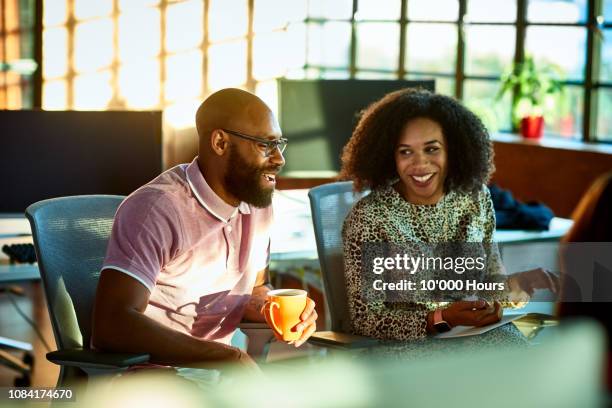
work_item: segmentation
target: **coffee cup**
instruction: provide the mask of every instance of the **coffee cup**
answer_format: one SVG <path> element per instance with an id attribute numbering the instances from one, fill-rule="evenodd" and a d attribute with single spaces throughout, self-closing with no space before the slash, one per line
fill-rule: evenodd
<path id="1" fill-rule="evenodd" d="M 294 341 L 299 339 L 302 334 L 302 330 L 294 331 L 294 327 L 302 321 L 300 317 L 306 307 L 307 299 L 307 291 L 296 289 L 276 289 L 268 292 L 266 305 L 264 307 L 264 312 L 273 328 L 282 337 L 284 341 Z"/>

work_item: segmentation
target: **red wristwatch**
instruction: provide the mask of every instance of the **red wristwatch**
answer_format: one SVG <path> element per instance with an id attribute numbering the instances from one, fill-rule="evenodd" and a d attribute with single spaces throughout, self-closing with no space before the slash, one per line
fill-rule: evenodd
<path id="1" fill-rule="evenodd" d="M 442 309 L 441 308 L 434 310 L 433 321 L 433 326 L 437 333 L 442 333 L 447 332 L 451 330 L 451 328 L 450 324 L 443 319 L 442 313 Z"/>

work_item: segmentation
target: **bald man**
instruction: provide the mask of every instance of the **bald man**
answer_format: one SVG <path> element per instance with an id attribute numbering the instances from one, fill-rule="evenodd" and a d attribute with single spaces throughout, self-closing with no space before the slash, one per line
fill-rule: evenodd
<path id="1" fill-rule="evenodd" d="M 270 109 L 256 95 L 237 89 L 225 89 L 213 94 L 202 103 L 196 114 L 196 124 L 199 137 L 199 155 L 189 164 L 180 165 L 168 170 L 127 197 L 117 211 L 96 294 L 92 339 L 92 347 L 108 351 L 150 353 L 153 365 L 200 367 L 233 361 L 251 367 L 255 364 L 247 355 L 230 345 L 230 339 L 241 320 L 265 322 L 261 312 L 268 289 L 267 274 L 272 213 L 271 201 L 277 174 L 285 163 L 282 153 L 286 144 L 277 121 Z M 304 335 L 293 344 L 300 346 L 315 331 L 316 315 L 313 301 L 309 299 L 298 328 Z"/>

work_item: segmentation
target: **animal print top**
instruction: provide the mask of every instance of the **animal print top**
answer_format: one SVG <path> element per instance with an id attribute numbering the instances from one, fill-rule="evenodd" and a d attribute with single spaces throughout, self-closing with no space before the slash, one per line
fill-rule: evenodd
<path id="1" fill-rule="evenodd" d="M 488 188 L 484 186 L 478 194 L 473 196 L 452 191 L 444 195 L 436 205 L 417 205 L 409 203 L 390 185 L 376 190 L 359 201 L 352 209 L 344 222 L 343 231 L 343 246 L 349 308 L 354 334 L 392 340 L 410 340 L 426 337 L 427 316 L 428 312 L 435 309 L 440 304 L 432 302 L 386 302 L 386 296 L 384 292 L 365 287 L 361 270 L 362 256 L 362 247 L 363 243 L 387 242 L 397 244 L 411 242 L 430 243 L 453 242 L 492 242 L 495 225 L 495 216 Z M 504 274 L 500 261 L 498 270 L 488 267 L 488 274 Z"/>

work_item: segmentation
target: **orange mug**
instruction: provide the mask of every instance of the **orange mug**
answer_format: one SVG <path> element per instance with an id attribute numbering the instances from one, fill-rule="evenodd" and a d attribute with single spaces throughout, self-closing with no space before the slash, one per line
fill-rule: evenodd
<path id="1" fill-rule="evenodd" d="M 277 333 L 282 337 L 284 341 L 291 341 L 298 340 L 301 336 L 303 330 L 295 331 L 291 330 L 301 322 L 300 316 L 306 307 L 307 299 L 307 291 L 296 289 L 278 289 L 267 292 L 267 301 L 264 310 L 269 322 Z"/>

